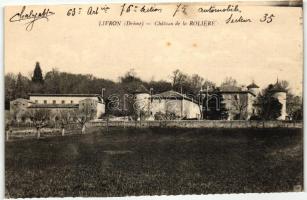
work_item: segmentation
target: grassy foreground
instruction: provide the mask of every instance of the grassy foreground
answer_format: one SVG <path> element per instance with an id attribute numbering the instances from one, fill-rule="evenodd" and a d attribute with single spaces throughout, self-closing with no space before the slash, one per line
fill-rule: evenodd
<path id="1" fill-rule="evenodd" d="M 106 132 L 97 132 L 92 134 L 47 138 L 38 140 L 34 139 L 7 142 L 5 149 L 5 176 L 6 197 L 14 198 L 19 197 L 77 196 L 106 196 L 163 195 L 225 193 L 272 192 L 293 191 L 294 185 L 303 185 L 303 134 L 301 129 L 145 129 L 119 129 Z"/>

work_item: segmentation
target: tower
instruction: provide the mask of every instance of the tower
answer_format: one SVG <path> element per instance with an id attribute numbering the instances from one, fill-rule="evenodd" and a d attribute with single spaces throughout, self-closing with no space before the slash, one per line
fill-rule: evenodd
<path id="1" fill-rule="evenodd" d="M 139 119 L 144 116 L 141 116 L 141 115 L 149 112 L 149 108 L 150 96 L 149 91 L 142 85 L 138 85 L 135 91 L 134 92 L 135 102 L 133 106 L 133 108 L 136 112 L 138 115 L 138 119 Z"/>
<path id="2" fill-rule="evenodd" d="M 287 92 L 281 85 L 278 81 L 278 78 L 276 82 L 271 90 L 272 94 L 272 97 L 276 98 L 282 105 L 281 112 L 281 116 L 276 119 L 278 120 L 285 120 L 287 115 L 286 110 L 286 102 Z"/>
<path id="3" fill-rule="evenodd" d="M 254 83 L 254 81 L 249 85 L 247 87 L 248 91 L 249 91 L 255 95 L 257 96 L 259 93 L 259 86 Z"/>

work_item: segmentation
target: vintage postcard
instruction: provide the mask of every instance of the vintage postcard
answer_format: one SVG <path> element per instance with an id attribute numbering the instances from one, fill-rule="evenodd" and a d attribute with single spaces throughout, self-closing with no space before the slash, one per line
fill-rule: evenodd
<path id="1" fill-rule="evenodd" d="M 261 1 L 190 3 L 110 3 L 70 5 L 17 5 L 4 7 L 5 121 L 5 198 L 62 197 L 112 197 L 131 196 L 249 193 L 304 192 L 303 161 L 303 12 L 302 0 L 292 1 Z"/>

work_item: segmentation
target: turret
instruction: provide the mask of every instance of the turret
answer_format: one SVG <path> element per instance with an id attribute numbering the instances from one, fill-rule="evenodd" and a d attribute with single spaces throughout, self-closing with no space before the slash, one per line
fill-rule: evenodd
<path id="1" fill-rule="evenodd" d="M 272 96 L 273 97 L 277 99 L 282 105 L 281 112 L 281 116 L 276 119 L 281 120 L 285 120 L 287 115 L 286 110 L 286 102 L 287 92 L 281 85 L 281 84 L 277 81 L 273 86 L 271 90 Z"/>
<path id="2" fill-rule="evenodd" d="M 255 95 L 258 95 L 259 93 L 259 86 L 257 85 L 253 82 L 253 83 L 247 86 L 248 91 L 249 91 Z"/>
<path id="3" fill-rule="evenodd" d="M 142 85 L 138 85 L 136 89 L 133 94 L 134 94 L 135 100 L 134 109 L 138 110 L 137 111 L 137 112 L 144 111 L 142 112 L 147 112 L 149 111 L 149 107 L 150 95 L 148 90 Z"/>

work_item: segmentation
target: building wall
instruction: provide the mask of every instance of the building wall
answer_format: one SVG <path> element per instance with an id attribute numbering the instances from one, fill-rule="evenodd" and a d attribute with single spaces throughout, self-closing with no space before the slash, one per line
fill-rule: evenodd
<path id="1" fill-rule="evenodd" d="M 85 97 L 73 96 L 30 96 L 30 101 L 32 101 L 39 104 L 45 104 L 45 102 L 46 100 L 46 104 L 54 104 L 53 100 L 54 102 L 55 100 L 55 104 L 78 104 L 79 101 L 89 98 L 92 99 L 97 99 L 97 97 L 89 96 L 90 97 L 83 96 Z M 63 100 L 64 102 L 64 103 L 62 102 Z"/>
<path id="2" fill-rule="evenodd" d="M 286 92 L 277 92 L 273 94 L 273 97 L 277 98 L 280 103 L 282 104 L 281 115 L 279 118 L 276 119 L 281 120 L 286 120 L 287 115 L 286 110 Z"/>
<path id="3" fill-rule="evenodd" d="M 78 102 L 79 104 L 79 110 L 91 109 L 95 116 L 93 117 L 97 119 L 102 117 L 102 116 L 105 112 L 105 106 L 104 104 L 99 102 L 97 99 L 88 98 L 83 100 L 82 100 Z"/>
<path id="4" fill-rule="evenodd" d="M 12 117 L 16 117 L 16 119 L 18 122 L 22 121 L 22 118 L 25 113 L 26 113 L 28 106 L 32 105 L 31 104 L 28 99 L 24 99 L 20 98 L 15 100 L 14 100 L 10 102 L 10 114 Z"/>
<path id="5" fill-rule="evenodd" d="M 248 95 L 251 95 L 248 93 L 229 93 L 225 94 L 222 94 L 223 98 L 223 102 L 221 103 L 225 103 L 225 108 L 227 109 L 228 113 L 228 120 L 235 120 L 240 114 L 242 119 L 247 119 L 248 117 L 247 111 L 250 104 L 250 103 L 248 100 Z"/>
<path id="6" fill-rule="evenodd" d="M 185 100 L 175 99 L 168 99 L 163 98 L 159 99 L 153 99 L 150 103 L 150 112 L 153 117 L 157 112 L 165 113 L 164 114 L 168 112 L 170 113 L 174 113 L 178 118 L 186 118 L 188 119 L 195 118 L 199 119 L 201 114 L 200 113 L 200 109 L 198 105 L 198 104 L 192 102 L 184 99 Z"/>
<path id="7" fill-rule="evenodd" d="M 140 94 L 136 94 L 135 97 L 134 109 L 138 109 L 136 110 L 139 111 L 141 110 L 147 112 L 149 111 L 149 103 L 150 103 L 149 101 L 150 95 L 146 93 L 138 93 Z"/>
<path id="8" fill-rule="evenodd" d="M 248 100 L 247 111 L 247 119 L 250 119 L 250 117 L 258 114 L 258 110 L 257 107 L 254 106 L 255 102 L 257 97 L 252 95 L 253 94 L 248 94 L 247 99 L 248 97 L 247 102 Z"/>

